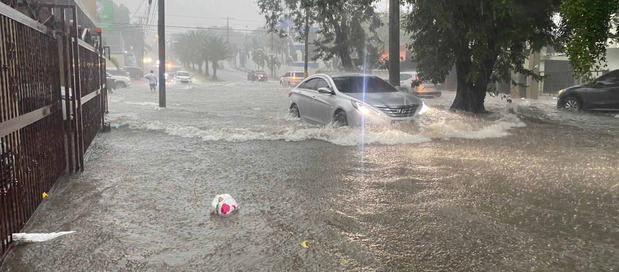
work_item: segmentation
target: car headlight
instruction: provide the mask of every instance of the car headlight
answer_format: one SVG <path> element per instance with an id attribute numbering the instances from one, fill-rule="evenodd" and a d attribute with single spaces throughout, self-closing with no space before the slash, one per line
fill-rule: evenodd
<path id="1" fill-rule="evenodd" d="M 562 89 L 558 91 L 558 95 L 560 95 L 566 91 L 566 89 Z"/>
<path id="2" fill-rule="evenodd" d="M 377 112 L 367 105 L 361 102 L 357 101 L 351 100 L 351 102 L 354 108 L 359 111 L 362 115 L 366 115 L 370 113 L 375 113 Z"/>

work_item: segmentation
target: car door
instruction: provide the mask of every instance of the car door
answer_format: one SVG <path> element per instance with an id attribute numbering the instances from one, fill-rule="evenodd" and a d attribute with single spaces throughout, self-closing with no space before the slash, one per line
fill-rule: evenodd
<path id="1" fill-rule="evenodd" d="M 336 103 L 336 99 L 335 95 L 330 94 L 326 93 L 321 93 L 317 91 L 320 88 L 327 88 L 333 91 L 333 87 L 323 78 L 316 78 L 316 93 L 314 97 L 314 106 L 312 107 L 319 122 L 326 124 L 332 122 L 333 113 Z"/>
<path id="2" fill-rule="evenodd" d="M 609 95 L 610 100 L 609 107 L 607 108 L 615 110 L 619 110 L 619 87 L 617 87 L 610 90 Z"/>
<path id="3" fill-rule="evenodd" d="M 301 117 L 302 118 L 310 121 L 319 122 L 317 118 L 313 109 L 314 105 L 314 98 L 316 94 L 315 87 L 316 82 L 316 78 L 311 78 L 301 83 L 296 89 L 298 96 L 296 101 Z"/>
<path id="4" fill-rule="evenodd" d="M 615 107 L 615 105 L 619 104 L 619 71 L 613 71 L 597 79 L 594 83 L 592 88 L 588 90 L 585 98 L 588 108 L 595 109 L 610 109 Z"/>
<path id="5" fill-rule="evenodd" d="M 613 71 L 613 76 L 610 77 L 609 81 L 610 83 L 603 94 L 603 98 L 606 102 L 602 104 L 604 109 L 610 109 L 619 110 L 619 71 Z"/>

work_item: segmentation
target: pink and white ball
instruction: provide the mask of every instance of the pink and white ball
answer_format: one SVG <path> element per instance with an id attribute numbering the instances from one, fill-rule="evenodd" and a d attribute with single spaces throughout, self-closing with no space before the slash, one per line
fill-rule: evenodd
<path id="1" fill-rule="evenodd" d="M 212 202 L 212 206 L 214 210 L 215 213 L 219 215 L 227 215 L 238 209 L 238 205 L 236 201 L 228 194 L 219 194 L 221 195 L 216 195 Z"/>

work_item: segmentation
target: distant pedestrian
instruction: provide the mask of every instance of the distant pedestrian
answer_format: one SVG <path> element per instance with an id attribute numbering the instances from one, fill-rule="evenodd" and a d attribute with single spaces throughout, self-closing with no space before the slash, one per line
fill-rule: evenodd
<path id="1" fill-rule="evenodd" d="M 149 73 L 144 76 L 144 78 L 148 79 L 150 88 L 151 91 L 154 92 L 156 91 L 157 83 L 157 78 L 154 73 L 152 69 Z"/>

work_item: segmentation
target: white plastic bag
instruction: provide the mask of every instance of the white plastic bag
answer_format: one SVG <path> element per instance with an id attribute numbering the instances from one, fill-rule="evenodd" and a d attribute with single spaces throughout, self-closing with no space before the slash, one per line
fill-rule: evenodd
<path id="1" fill-rule="evenodd" d="M 238 205 L 236 201 L 228 194 L 219 194 L 221 195 L 216 195 L 212 202 L 212 206 L 214 210 L 215 213 L 219 215 L 227 215 L 238 209 Z"/>
<path id="2" fill-rule="evenodd" d="M 61 231 L 63 232 L 41 233 L 13 233 L 12 236 L 13 241 L 18 242 L 43 242 L 54 239 L 60 236 L 62 236 L 68 234 L 74 233 L 76 231 Z"/>

